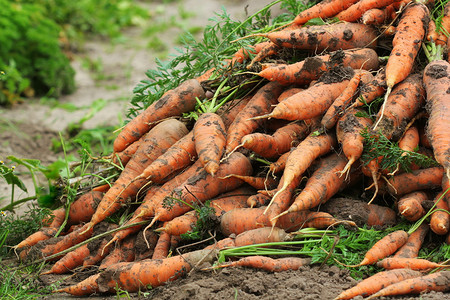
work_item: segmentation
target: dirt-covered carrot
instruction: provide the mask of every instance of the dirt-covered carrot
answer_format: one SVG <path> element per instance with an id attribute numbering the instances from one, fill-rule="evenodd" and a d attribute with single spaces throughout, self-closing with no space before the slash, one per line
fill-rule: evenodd
<path id="1" fill-rule="evenodd" d="M 308 21 L 315 18 L 320 18 L 325 19 L 334 16 L 343 11 L 360 0 L 324 0 L 299 13 L 293 20 L 293 24 L 302 25 Z"/>
<path id="2" fill-rule="evenodd" d="M 362 0 L 357 2 L 345 10 L 341 12 L 336 16 L 339 20 L 349 22 L 354 22 L 358 20 L 362 17 L 364 13 L 370 9 L 377 8 L 381 8 L 390 5 L 397 0 Z"/>
<path id="3" fill-rule="evenodd" d="M 447 203 L 443 197 L 443 192 L 441 192 L 436 195 L 434 201 L 436 205 L 435 208 L 436 210 L 431 214 L 430 223 L 430 229 L 435 233 L 439 235 L 444 235 L 449 232 L 450 224 L 450 215 L 449 211 L 450 211 L 449 207 Z"/>
<path id="4" fill-rule="evenodd" d="M 375 48 L 377 44 L 377 34 L 373 27 L 358 23 L 353 23 L 342 22 L 322 25 L 315 25 L 289 30 L 274 31 L 263 35 L 269 39 L 275 44 L 284 48 L 290 48 L 320 52 L 325 50 L 330 51 L 363 48 Z"/>
<path id="5" fill-rule="evenodd" d="M 248 197 L 246 201 L 248 207 L 251 208 L 264 206 L 268 204 L 270 202 L 271 198 L 270 196 L 262 194 L 263 193 L 257 193 L 253 195 Z"/>
<path id="6" fill-rule="evenodd" d="M 397 204 L 399 214 L 409 221 L 413 222 L 417 220 L 426 214 L 425 210 L 422 205 L 428 198 L 427 192 L 421 191 L 417 191 L 415 192 L 409 193 L 405 195 L 400 198 Z"/>
<path id="7" fill-rule="evenodd" d="M 45 272 L 41 273 L 41 275 L 52 274 L 62 274 L 67 273 L 73 271 L 77 267 L 82 266 L 84 259 L 88 256 L 90 252 L 86 244 L 70 252 L 65 255 L 60 259 L 53 264 L 50 270 Z"/>
<path id="8" fill-rule="evenodd" d="M 368 82 L 362 82 L 359 95 L 357 99 L 350 107 L 354 107 L 361 106 L 367 104 L 371 102 L 378 97 L 382 96 L 385 93 L 386 89 L 385 71 L 384 68 L 380 68 L 372 80 Z"/>
<path id="9" fill-rule="evenodd" d="M 143 172 L 145 168 L 149 165 L 177 141 L 188 133 L 186 126 L 181 122 L 175 119 L 169 119 L 158 124 L 154 127 L 145 135 L 144 139 L 132 159 L 128 163 L 114 184 L 104 196 L 97 209 L 90 221 L 87 228 L 91 228 L 118 210 L 130 197 L 134 197 L 144 185 L 147 179 L 133 180 Z"/>
<path id="10" fill-rule="evenodd" d="M 260 227 L 262 228 L 257 228 L 245 231 L 237 235 L 234 240 L 235 246 L 238 247 L 257 244 L 275 242 L 282 242 L 291 239 L 290 235 L 284 230 L 280 228 L 276 227 Z"/>
<path id="11" fill-rule="evenodd" d="M 205 97 L 203 89 L 198 81 L 194 79 L 191 79 L 184 82 L 174 89 L 165 93 L 160 99 L 150 105 L 148 108 L 133 119 L 123 128 L 114 142 L 114 152 L 121 152 L 129 145 L 137 140 L 147 132 L 157 122 L 173 116 L 179 116 L 183 113 L 193 110 L 196 104 L 196 97 L 201 98 Z"/>
<path id="12" fill-rule="evenodd" d="M 410 234 L 406 243 L 395 253 L 394 257 L 415 258 L 418 256 L 419 252 L 424 241 L 425 237 L 429 231 L 429 225 L 426 223 L 422 223 L 414 232 Z"/>
<path id="13" fill-rule="evenodd" d="M 168 254 L 169 254 L 170 244 L 171 237 L 169 233 L 165 232 L 162 232 L 159 236 L 157 243 L 156 243 L 152 257 L 152 259 L 162 259 L 167 258 Z"/>
<path id="14" fill-rule="evenodd" d="M 89 221 L 96 210 L 98 206 L 104 195 L 104 193 L 99 191 L 92 191 L 85 193 L 76 199 L 70 206 L 68 218 L 67 223 L 69 225 L 81 224 Z"/>
<path id="15" fill-rule="evenodd" d="M 276 180 L 272 177 L 266 177 L 246 176 L 234 174 L 230 174 L 222 178 L 236 177 L 234 178 L 240 179 L 252 187 L 258 190 L 268 189 L 268 190 L 272 189 L 276 187 L 278 181 Z"/>
<path id="16" fill-rule="evenodd" d="M 377 122 L 374 126 L 375 130 L 377 127 L 379 122 L 383 119 L 385 103 L 393 87 L 411 74 L 415 59 L 421 47 L 422 41 L 424 39 L 430 17 L 429 9 L 423 4 L 415 3 L 405 8 L 400 19 L 394 38 L 392 42 L 393 47 L 386 66 L 386 80 L 387 90 L 385 96 L 385 100 L 380 110 L 380 115 Z"/>
<path id="17" fill-rule="evenodd" d="M 139 147 L 142 141 L 139 139 L 129 145 L 123 150 L 119 152 L 116 152 L 113 154 L 112 161 L 115 164 L 125 166 L 135 153 Z"/>
<path id="18" fill-rule="evenodd" d="M 242 137 L 255 131 L 264 122 L 261 120 L 249 120 L 250 118 L 268 113 L 272 108 L 271 106 L 277 103 L 277 99 L 283 90 L 283 86 L 276 82 L 270 82 L 261 87 L 242 110 L 238 114 L 228 129 L 227 134 L 227 138 L 225 152 L 227 155 L 240 146 Z"/>
<path id="19" fill-rule="evenodd" d="M 406 269 L 395 269 L 393 270 L 381 271 L 363 280 L 353 287 L 344 291 L 337 296 L 334 300 L 344 300 L 351 299 L 359 295 L 365 297 L 373 294 L 385 287 L 395 283 L 406 279 L 418 277 L 423 274 L 417 271 Z"/>
<path id="20" fill-rule="evenodd" d="M 236 261 L 221 264 L 217 266 L 218 268 L 231 267 L 247 267 L 259 269 L 264 270 L 270 272 L 280 272 L 290 270 L 297 270 L 302 267 L 310 265 L 311 261 L 311 258 L 289 257 L 285 257 L 276 259 L 264 256 L 254 255 L 256 256 L 250 256 L 244 257 Z"/>
<path id="21" fill-rule="evenodd" d="M 366 253 L 364 258 L 357 266 L 369 265 L 374 264 L 379 260 L 385 258 L 394 253 L 407 242 L 408 237 L 408 233 L 402 230 L 397 230 L 387 235 L 375 243 Z"/>
<path id="22" fill-rule="evenodd" d="M 309 57 L 302 61 L 292 64 L 279 64 L 263 66 L 263 70 L 257 74 L 271 81 L 277 81 L 285 85 L 294 84 L 309 84 L 311 81 L 319 79 L 321 75 L 325 73 L 332 68 L 340 65 L 354 69 L 374 70 L 378 69 L 379 63 L 377 54 L 373 49 L 367 48 L 361 48 L 363 49 L 339 50 L 328 54 Z"/>
<path id="23" fill-rule="evenodd" d="M 380 25 L 385 24 L 393 20 L 395 16 L 395 8 L 393 5 L 389 5 L 383 8 L 375 8 L 367 10 L 362 16 L 361 19 L 362 23 L 368 25 Z"/>
<path id="24" fill-rule="evenodd" d="M 364 115 L 362 110 L 357 108 L 353 108 L 347 110 L 342 117 L 339 118 L 336 127 L 336 134 L 338 142 L 342 145 L 342 150 L 348 161 L 345 167 L 340 172 L 341 176 L 345 174 L 347 179 L 351 167 L 362 155 L 364 148 L 364 139 L 361 133 L 365 128 L 369 128 L 372 124 L 372 120 Z"/>
<path id="25" fill-rule="evenodd" d="M 441 264 L 432 262 L 428 260 L 424 259 L 416 258 L 394 257 L 389 257 L 381 260 L 376 263 L 377 266 L 386 269 L 398 269 L 403 268 L 415 270 L 424 270 L 442 267 L 446 265 Z"/>
<path id="26" fill-rule="evenodd" d="M 336 154 L 332 154 L 320 160 L 317 170 L 308 178 L 305 186 L 288 209 L 281 214 L 275 217 L 276 218 L 291 212 L 307 210 L 314 208 L 330 199 L 334 194 L 338 192 L 345 179 L 344 177 L 340 176 L 339 172 L 346 166 L 347 162 L 346 158 Z"/>
<path id="27" fill-rule="evenodd" d="M 377 121 L 378 125 L 376 130 L 379 131 L 389 139 L 398 140 L 403 133 L 406 126 L 422 107 L 425 102 L 425 90 L 423 86 L 421 75 L 417 74 L 413 74 L 405 78 L 402 82 L 395 86 L 389 96 L 383 104 L 384 110 L 377 113 Z"/>
<path id="28" fill-rule="evenodd" d="M 286 165 L 287 160 L 290 154 L 294 149 L 290 149 L 292 150 L 283 154 L 274 162 L 273 162 L 269 165 L 269 169 L 270 173 L 275 174 L 283 171 Z"/>
<path id="29" fill-rule="evenodd" d="M 450 288 L 450 271 L 441 271 L 418 277 L 403 280 L 397 283 L 392 284 L 384 288 L 378 292 L 366 299 L 372 299 L 377 297 L 386 296 L 384 297 L 391 296 L 423 293 L 433 291 L 439 292 L 448 291 Z"/>
<path id="30" fill-rule="evenodd" d="M 130 262 L 135 260 L 135 249 L 136 235 L 131 235 L 121 241 L 101 262 L 99 268 L 100 270 L 104 269 L 113 264 L 121 262 Z"/>
<path id="31" fill-rule="evenodd" d="M 445 128 L 450 126 L 450 113 L 448 107 L 450 100 L 450 96 L 446 92 L 450 87 L 450 63 L 443 60 L 434 60 L 425 67 L 423 74 L 423 80 L 427 94 L 426 105 L 429 115 L 427 129 L 427 133 L 434 152 L 435 159 L 444 167 L 447 178 L 450 179 L 450 132 Z"/>
<path id="32" fill-rule="evenodd" d="M 84 296 L 93 294 L 99 292 L 99 288 L 98 286 L 97 279 L 100 277 L 100 273 L 97 273 L 76 284 L 53 291 L 53 293 L 66 293 L 70 294 L 74 296 Z"/>
<path id="33" fill-rule="evenodd" d="M 250 150 L 259 155 L 266 158 L 270 158 L 277 157 L 286 152 L 297 145 L 299 141 L 306 137 L 310 130 L 309 126 L 303 122 L 294 122 L 278 129 L 272 135 L 261 133 L 254 133 L 244 136 L 241 141 L 242 146 L 247 149 Z"/>

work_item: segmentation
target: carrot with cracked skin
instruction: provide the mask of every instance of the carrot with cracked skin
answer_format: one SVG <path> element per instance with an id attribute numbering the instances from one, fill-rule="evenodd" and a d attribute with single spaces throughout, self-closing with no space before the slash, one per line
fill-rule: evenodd
<path id="1" fill-rule="evenodd" d="M 228 129 L 225 150 L 226 155 L 228 155 L 239 147 L 241 142 L 242 137 L 253 132 L 263 124 L 264 120 L 249 120 L 250 118 L 264 114 L 265 114 L 271 111 L 273 105 L 277 103 L 277 98 L 285 88 L 278 82 L 269 82 L 259 89 L 242 110 L 238 114 Z"/>
<path id="2" fill-rule="evenodd" d="M 422 205 L 428 198 L 427 192 L 421 191 L 416 191 L 402 196 L 398 201 L 397 206 L 400 215 L 409 221 L 413 222 L 418 220 L 425 215 L 426 212 Z"/>
<path id="3" fill-rule="evenodd" d="M 412 74 L 395 86 L 383 105 L 385 110 L 380 110 L 377 115 L 377 121 L 378 125 L 376 130 L 381 132 L 386 138 L 397 140 L 402 136 L 409 122 L 423 106 L 425 102 L 425 90 L 423 86 L 421 75 L 417 74 Z"/>
<path id="4" fill-rule="evenodd" d="M 427 129 L 427 133 L 434 152 L 434 156 L 437 162 L 444 167 L 447 179 L 450 179 L 450 131 L 447 129 L 450 125 L 450 111 L 448 108 L 450 101 L 450 97 L 447 91 L 450 87 L 450 63 L 443 60 L 434 60 L 425 67 L 423 74 L 423 80 L 425 87 L 427 96 L 426 103 L 426 108 L 429 115 Z"/>
<path id="5" fill-rule="evenodd" d="M 289 257 L 285 257 L 276 259 L 264 256 L 254 255 L 256 256 L 248 256 L 235 261 L 224 263 L 219 265 L 213 268 L 236 267 L 247 267 L 254 268 L 271 272 L 280 272 L 290 270 L 297 270 L 302 267 L 310 265 L 311 261 L 311 258 Z"/>
<path id="6" fill-rule="evenodd" d="M 373 77 L 368 71 L 362 70 L 357 70 L 354 75 L 350 80 L 347 86 L 338 97 L 334 100 L 332 104 L 324 114 L 322 117 L 321 124 L 324 128 L 329 130 L 335 126 L 340 116 L 342 116 L 345 111 L 353 99 L 357 92 L 358 87 L 363 77 Z"/>
<path id="7" fill-rule="evenodd" d="M 372 299 L 377 297 L 386 296 L 384 297 L 391 296 L 411 294 L 416 294 L 433 291 L 440 292 L 448 291 L 450 288 L 450 271 L 442 271 L 422 276 L 403 280 L 397 283 L 392 284 L 384 288 L 378 292 L 372 295 L 368 299 Z"/>
<path id="8" fill-rule="evenodd" d="M 342 150 L 348 161 L 346 165 L 339 173 L 341 176 L 345 174 L 347 179 L 351 167 L 362 155 L 364 148 L 364 139 L 361 133 L 365 128 L 369 128 L 372 124 L 372 120 L 367 117 L 357 115 L 362 115 L 363 111 L 357 108 L 353 108 L 347 110 L 337 122 L 336 127 L 336 134 L 338 142 L 342 145 Z"/>
<path id="9" fill-rule="evenodd" d="M 318 167 L 308 179 L 305 186 L 287 210 L 275 217 L 276 219 L 285 214 L 297 211 L 309 210 L 309 209 L 314 208 L 330 199 L 333 195 L 337 193 L 344 182 L 345 178 L 339 175 L 339 172 L 346 166 L 347 162 L 346 158 L 336 154 L 332 154 L 322 159 L 321 159 Z"/>
<path id="10" fill-rule="evenodd" d="M 299 141 L 306 137 L 310 130 L 309 126 L 302 122 L 295 122 L 282 127 L 275 131 L 272 135 L 261 133 L 254 133 L 246 135 L 240 140 L 243 147 L 265 158 L 270 158 L 277 157 L 288 151 L 297 145 Z"/>
<path id="11" fill-rule="evenodd" d="M 350 22 L 354 22 L 360 19 L 367 10 L 374 8 L 381 8 L 390 5 L 397 0 L 361 0 L 352 5 L 345 10 L 336 15 L 336 18 L 342 21 Z"/>
<path id="12" fill-rule="evenodd" d="M 347 68 L 337 68 L 322 76 L 318 83 L 284 100 L 276 105 L 273 109 L 271 113 L 254 118 L 252 119 L 268 118 L 272 118 L 288 120 L 290 121 L 310 119 L 321 115 L 326 112 L 333 102 L 342 92 L 347 86 L 354 73 L 353 69 Z"/>
<path id="13" fill-rule="evenodd" d="M 443 192 L 439 192 L 436 196 L 434 200 L 435 204 L 435 211 L 432 212 L 430 220 L 430 229 L 435 233 L 439 235 L 444 235 L 449 232 L 450 224 L 450 215 L 449 211 L 450 211 L 449 207 L 447 203 L 443 197 Z"/>
<path id="14" fill-rule="evenodd" d="M 235 178 L 220 179 L 228 174 L 249 175 L 253 172 L 251 164 L 248 158 L 238 151 L 230 155 L 224 162 L 222 162 L 215 177 L 212 176 L 203 170 L 199 172 L 174 189 L 168 198 L 173 198 L 173 205 L 170 207 L 167 206 L 165 201 L 158 203 L 155 208 L 154 218 L 147 228 L 151 227 L 156 221 L 168 221 L 189 211 L 194 203 L 204 202 L 222 193 L 233 190 L 242 185 L 243 181 L 239 179 Z"/>
<path id="15" fill-rule="evenodd" d="M 149 165 L 169 148 L 177 141 L 188 133 L 186 126 L 181 122 L 175 119 L 169 119 L 158 124 L 149 131 L 145 136 L 139 148 L 134 155 L 132 160 L 130 160 L 113 185 L 104 196 L 97 209 L 90 221 L 87 228 L 90 228 L 102 221 L 109 216 L 110 216 L 126 203 L 129 198 L 134 197 L 147 182 L 145 179 L 135 180 L 145 169 Z"/>
<path id="16" fill-rule="evenodd" d="M 392 43 L 393 47 L 386 66 L 386 82 L 387 88 L 383 104 L 380 110 L 380 114 L 377 121 L 374 126 L 375 130 L 384 116 L 385 105 L 393 87 L 397 84 L 401 82 L 409 76 L 413 67 L 415 59 L 421 47 L 422 41 L 425 37 L 426 32 L 430 18 L 430 13 L 428 9 L 425 5 L 419 3 L 415 3 L 406 7 L 402 14 Z"/>
<path id="17" fill-rule="evenodd" d="M 336 136 L 331 133 L 329 134 L 325 134 L 317 135 L 311 134 L 300 143 L 295 150 L 291 152 L 287 160 L 283 175 L 283 180 L 278 189 L 271 202 L 275 201 L 278 195 L 282 193 L 296 178 L 300 178 L 309 166 L 313 163 L 315 159 L 331 151 L 332 148 L 336 146 Z M 268 206 L 270 208 L 270 202 Z"/>
<path id="18" fill-rule="evenodd" d="M 128 123 L 125 126 L 114 141 L 114 152 L 121 152 L 129 145 L 137 140 L 150 130 L 151 127 L 157 122 L 170 117 L 179 116 L 183 113 L 193 110 L 197 103 L 195 98 L 203 98 L 205 97 L 203 89 L 198 81 L 194 79 L 190 79 L 180 84 L 177 88 L 176 88 L 167 92 L 158 100 L 153 103 L 146 109 Z"/>
<path id="19" fill-rule="evenodd" d="M 379 63 L 377 54 L 373 49 L 367 48 L 361 48 L 363 49 L 340 50 L 328 54 L 309 57 L 299 62 L 291 64 L 285 64 L 263 65 L 263 69 L 257 74 L 260 76 L 270 81 L 277 81 L 285 85 L 295 84 L 304 85 L 311 83 L 311 81 L 319 79 L 321 75 L 325 73 L 334 67 L 340 65 L 354 69 L 374 70 L 378 69 Z"/>
<path id="20" fill-rule="evenodd" d="M 358 296 L 366 297 L 375 293 L 387 286 L 402 281 L 406 279 L 418 277 L 422 275 L 422 272 L 406 269 L 395 269 L 393 270 L 381 271 L 363 280 L 353 287 L 346 290 L 339 294 L 334 300 L 344 300 L 351 299 Z"/>
<path id="21" fill-rule="evenodd" d="M 275 31 L 259 35 L 267 38 L 277 45 L 283 48 L 289 48 L 313 51 L 315 52 L 343 50 L 361 48 L 375 48 L 377 45 L 377 34 L 373 27 L 358 23 L 353 23 L 342 22 L 322 25 L 314 25 L 305 27 L 301 27 L 297 29 Z"/>
<path id="22" fill-rule="evenodd" d="M 397 230 L 388 234 L 378 241 L 366 252 L 365 256 L 361 262 L 353 267 L 357 267 L 367 265 L 375 264 L 379 260 L 385 258 L 394 253 L 407 242 L 409 235 L 406 231 L 402 230 Z"/>

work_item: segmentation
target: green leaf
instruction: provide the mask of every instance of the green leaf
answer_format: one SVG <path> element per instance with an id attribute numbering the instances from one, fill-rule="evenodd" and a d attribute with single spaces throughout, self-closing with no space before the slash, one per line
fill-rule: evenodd
<path id="1" fill-rule="evenodd" d="M 14 174 L 13 175 L 13 170 L 4 165 L 0 165 L 0 175 L 5 179 L 8 184 L 18 186 L 22 191 L 27 192 L 27 189 L 24 183 Z"/>

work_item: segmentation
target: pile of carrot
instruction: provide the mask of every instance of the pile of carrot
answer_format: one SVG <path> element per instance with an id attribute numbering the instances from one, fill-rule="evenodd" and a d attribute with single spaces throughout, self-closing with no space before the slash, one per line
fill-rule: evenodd
<path id="1" fill-rule="evenodd" d="M 116 287 L 132 292 L 158 286 L 175 279 L 207 262 L 212 263 L 218 250 L 243 245 L 286 240 L 289 233 L 307 227 L 325 229 L 342 224 L 353 226 L 391 226 L 401 221 L 413 224 L 418 220 L 423 224 L 411 232 L 395 231 L 375 243 L 358 266 L 373 265 L 385 269 L 335 298 L 350 299 L 358 295 L 373 297 L 450 289 L 449 266 L 416 258 L 426 236 L 450 243 L 450 93 L 449 33 L 450 3 L 440 26 L 435 26 L 431 13 L 440 1 L 374 0 L 324 0 L 299 13 L 288 26 L 266 34 L 256 35 L 264 41 L 254 45 L 253 50 L 241 50 L 225 64 L 251 77 L 256 84 L 224 88 L 233 76 L 222 70 L 205 70 L 205 75 L 187 80 L 165 94 L 122 128 L 115 141 L 111 161 L 123 168 L 93 210 L 87 210 L 83 218 L 75 218 L 70 211 L 61 217 L 55 210 L 55 220 L 67 218 L 68 222 L 53 222 L 15 248 L 22 261 L 55 261 L 46 273 L 76 272 L 94 265 L 100 266 L 99 272 L 76 285 L 56 290 L 76 295 L 113 292 Z M 223 266 L 249 266 L 273 272 L 297 268 L 311 261 L 253 257 L 227 263 Z M 199 228 L 223 238 L 196 252 L 177 253 L 177 245 L 183 242 L 181 236 Z M 340 215 L 331 206 L 346 191 L 357 191 L 364 205 L 348 204 L 366 211 L 364 218 Z M 126 219 L 113 229 L 105 225 L 114 216 L 125 212 Z M 395 148 L 387 156 L 379 153 L 379 143 L 391 143 Z M 308 21 L 321 18 L 325 25 L 309 25 Z M 209 208 L 209 222 L 204 222 L 204 208 Z M 388 28 L 396 30 L 390 35 L 386 33 Z M 106 226 L 110 232 L 99 233 Z M 195 118 L 186 121 L 187 113 Z M 431 165 L 420 165 L 425 160 Z"/>

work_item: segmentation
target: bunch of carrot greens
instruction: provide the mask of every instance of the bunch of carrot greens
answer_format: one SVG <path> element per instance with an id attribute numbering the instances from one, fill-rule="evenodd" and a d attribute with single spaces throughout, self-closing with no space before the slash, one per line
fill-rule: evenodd
<path id="1" fill-rule="evenodd" d="M 49 273 L 57 274 L 99 268 L 98 272 L 83 281 L 56 291 L 79 295 L 114 292 L 118 289 L 134 292 L 165 284 L 206 263 L 220 262 L 211 268 L 241 266 L 260 268 L 273 272 L 299 268 L 313 264 L 336 264 L 361 277 L 373 275 L 350 290 L 342 292 L 336 299 L 349 299 L 358 295 L 374 297 L 431 291 L 447 291 L 450 286 L 448 266 L 450 177 L 449 95 L 450 79 L 448 33 L 450 29 L 450 5 L 448 1 L 364 0 L 325 0 L 301 9 L 292 1 L 279 0 L 240 23 L 233 22 L 224 14 L 221 21 L 206 29 L 203 43 L 198 43 L 187 37 L 190 47 L 166 65 L 161 62 L 136 89 L 129 121 L 118 133 L 109 161 L 121 171 L 119 175 L 82 196 L 61 212 L 54 211 L 55 219 L 15 248 L 22 261 L 51 261 Z M 280 2 L 298 10 L 269 21 L 269 7 Z M 426 245 L 440 245 L 433 255 L 425 254 Z M 74 206 L 83 211 L 81 219 L 74 210 Z M 62 230 L 63 235 L 55 237 L 55 230 Z"/>

